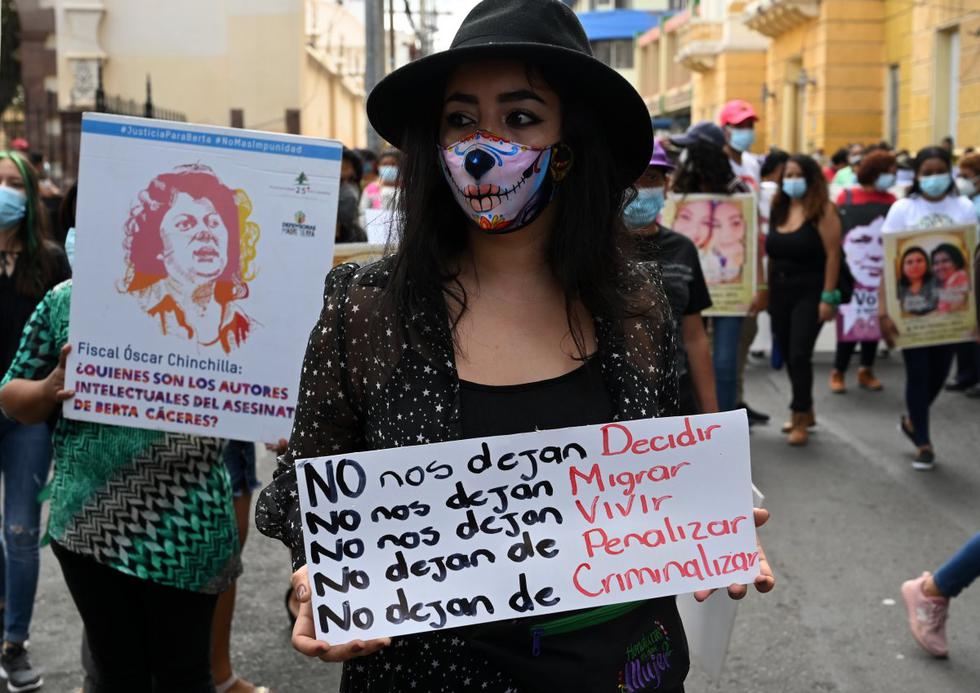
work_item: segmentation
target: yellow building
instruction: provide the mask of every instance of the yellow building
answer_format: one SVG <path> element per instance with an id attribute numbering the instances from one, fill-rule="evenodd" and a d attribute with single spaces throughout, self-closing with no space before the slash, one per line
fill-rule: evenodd
<path id="1" fill-rule="evenodd" d="M 675 60 L 680 32 L 691 19 L 691 12 L 687 10 L 672 17 L 662 19 L 659 25 L 638 38 L 636 45 L 636 86 L 645 101 L 651 116 L 662 124 L 665 129 L 683 130 L 690 124 L 692 101 L 692 75 L 690 69 Z"/>
<path id="2" fill-rule="evenodd" d="M 755 151 L 763 151 L 768 145 L 768 124 L 770 119 L 763 105 L 767 41 L 746 27 L 742 20 L 745 1 L 706 0 L 699 5 L 700 13 L 683 27 L 680 33 L 679 47 L 676 60 L 693 72 L 692 121 L 710 120 L 716 123 L 723 104 L 734 99 L 743 99 L 752 104 L 759 116 Z"/>
<path id="3" fill-rule="evenodd" d="M 668 116 L 688 108 L 691 121 L 716 120 L 722 104 L 737 97 L 751 102 L 760 114 L 756 152 L 771 144 L 792 151 L 832 151 L 851 142 L 871 143 L 882 140 L 913 151 L 951 135 L 959 146 L 980 145 L 980 0 L 700 0 L 638 40 L 638 86 L 653 116 Z"/>
<path id="4" fill-rule="evenodd" d="M 952 135 L 961 144 L 980 144 L 980 0 L 757 0 L 746 8 L 745 24 L 771 39 L 767 57 L 767 111 L 771 119 L 773 140 L 785 148 L 806 151 L 821 148 L 828 152 L 850 142 L 872 142 L 883 140 L 913 151 Z"/>
<path id="5" fill-rule="evenodd" d="M 911 2 L 907 0 L 883 0 L 884 12 L 885 76 L 884 135 L 913 150 L 938 142 L 945 136 L 952 136 L 959 146 L 980 146 L 980 0 L 951 0 Z"/>

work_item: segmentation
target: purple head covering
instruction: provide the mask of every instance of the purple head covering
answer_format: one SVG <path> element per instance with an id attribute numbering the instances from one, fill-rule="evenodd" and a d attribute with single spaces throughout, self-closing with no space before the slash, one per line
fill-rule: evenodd
<path id="1" fill-rule="evenodd" d="M 660 168 L 669 172 L 675 170 L 675 166 L 670 160 L 663 145 L 659 139 L 655 139 L 653 151 L 648 166 Z"/>

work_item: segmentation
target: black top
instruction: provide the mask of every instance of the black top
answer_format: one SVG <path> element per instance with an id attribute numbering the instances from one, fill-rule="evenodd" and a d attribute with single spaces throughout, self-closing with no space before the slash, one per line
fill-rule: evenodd
<path id="1" fill-rule="evenodd" d="M 689 238 L 660 225 L 656 233 L 637 237 L 637 252 L 640 259 L 646 262 L 657 262 L 660 268 L 665 289 L 678 329 L 684 316 L 697 314 L 711 307 L 712 303 L 701 267 L 697 248 Z"/>
<path id="2" fill-rule="evenodd" d="M 261 494 L 256 510 L 256 525 L 265 535 L 280 539 L 291 549 L 294 571 L 306 563 L 294 460 L 342 453 L 463 439 L 460 390 L 445 298 L 440 295 L 427 298 L 423 308 L 410 312 L 394 307 L 387 289 L 392 257 L 361 268 L 350 263 L 335 267 L 326 278 L 322 313 L 310 336 L 302 370 L 297 410 L 287 451 L 280 459 L 272 482 Z M 678 410 L 673 321 L 661 281 L 648 266 L 632 265 L 622 279 L 633 310 L 629 317 L 616 320 L 595 316 L 598 365 L 613 407 L 615 421 L 675 415 Z"/>
<path id="3" fill-rule="evenodd" d="M 816 224 L 807 220 L 803 225 L 794 231 L 783 233 L 778 231 L 774 224 L 766 238 L 766 252 L 768 257 L 771 279 L 775 281 L 813 280 L 818 277 L 822 280 L 826 262 L 826 252 Z"/>
<path id="4" fill-rule="evenodd" d="M 0 379 L 6 373 L 17 351 L 23 330 L 38 303 L 49 290 L 71 276 L 71 269 L 63 250 L 53 243 L 48 243 L 48 252 L 55 253 L 56 271 L 50 283 L 37 296 L 26 296 L 17 291 L 16 285 L 20 272 L 24 271 L 19 253 L 12 273 L 8 276 L 4 271 L 6 264 L 4 256 L 8 253 L 0 253 Z"/>
<path id="5" fill-rule="evenodd" d="M 685 236 L 658 224 L 658 231 L 652 234 L 637 236 L 636 254 L 642 261 L 657 263 L 662 274 L 664 286 L 674 319 L 678 343 L 676 351 L 676 366 L 679 377 L 680 414 L 701 413 L 689 373 L 687 356 L 682 339 L 682 321 L 685 316 L 699 314 L 713 305 L 703 274 L 697 249 L 693 242 Z"/>
<path id="6" fill-rule="evenodd" d="M 296 418 L 286 454 L 280 458 L 273 482 L 261 492 L 256 511 L 256 526 L 266 535 L 281 539 L 292 551 L 294 570 L 305 564 L 294 460 L 357 451 L 462 439 L 466 427 L 480 425 L 468 421 L 462 400 L 489 393 L 465 392 L 456 372 L 452 333 L 443 295 L 426 296 L 423 307 L 409 312 L 396 306 L 386 290 L 393 260 L 388 258 L 363 268 L 347 263 L 332 270 L 325 281 L 323 310 L 310 336 L 302 370 Z M 674 365 L 674 333 L 670 310 L 660 281 L 649 268 L 632 265 L 622 280 L 634 310 L 631 317 L 616 319 L 595 316 L 597 351 L 586 370 L 549 387 L 583 387 L 576 379 L 588 376 L 590 393 L 595 372 L 601 375 L 605 396 L 589 406 L 589 420 L 623 420 L 672 415 L 677 412 L 677 383 Z M 462 641 L 453 631 L 398 638 L 378 655 L 344 664 L 343 692 L 411 690 L 413 680 L 439 684 L 431 690 L 478 690 L 499 693 L 515 688 L 507 675 L 472 652 L 462 653 Z M 549 414 L 537 412 L 519 430 L 556 423 Z M 501 415 L 487 418 L 483 425 L 514 426 Z M 582 424 L 583 418 L 563 418 L 558 425 Z M 434 649 L 446 656 L 431 656 Z"/>
<path id="7" fill-rule="evenodd" d="M 526 384 L 506 386 L 491 386 L 460 381 L 461 429 L 463 438 L 475 438 L 611 422 L 615 415 L 613 404 L 602 378 L 601 368 L 597 359 L 591 357 L 584 365 L 560 377 Z"/>

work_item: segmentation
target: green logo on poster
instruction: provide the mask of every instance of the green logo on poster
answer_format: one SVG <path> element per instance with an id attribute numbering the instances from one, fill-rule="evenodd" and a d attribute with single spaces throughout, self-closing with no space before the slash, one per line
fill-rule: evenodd
<path id="1" fill-rule="evenodd" d="M 297 177 L 295 182 L 297 186 L 307 186 L 309 183 L 308 177 L 306 176 L 305 172 L 301 172 Z"/>
<path id="2" fill-rule="evenodd" d="M 297 224 L 304 224 L 306 220 L 306 214 L 302 211 L 297 211 L 294 217 Z"/>

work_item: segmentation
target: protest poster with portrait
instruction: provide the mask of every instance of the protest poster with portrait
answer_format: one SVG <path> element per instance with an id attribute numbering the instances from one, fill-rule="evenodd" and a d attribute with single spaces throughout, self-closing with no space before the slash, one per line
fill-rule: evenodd
<path id="1" fill-rule="evenodd" d="M 839 306 L 836 321 L 838 342 L 853 342 L 878 341 L 881 337 L 878 319 L 878 295 L 881 278 L 884 271 L 884 244 L 882 229 L 890 204 L 882 202 L 870 202 L 859 204 L 846 203 L 838 207 L 842 225 L 842 240 L 844 261 L 853 280 L 853 295 L 849 302 Z"/>
<path id="2" fill-rule="evenodd" d="M 661 218 L 661 223 L 693 241 L 698 250 L 701 266 L 713 305 L 703 315 L 712 316 L 739 316 L 747 314 L 756 292 L 758 244 L 756 198 L 754 194 L 722 195 L 693 194 L 668 196 Z"/>
<path id="3" fill-rule="evenodd" d="M 976 332 L 976 297 L 973 291 L 973 261 L 977 240 L 976 226 L 957 227 L 915 230 L 884 234 L 885 252 L 885 284 L 888 313 L 899 330 L 898 345 L 905 348 L 974 341 Z"/>
<path id="4" fill-rule="evenodd" d="M 354 453 L 297 461 L 296 471 L 317 638 L 330 643 L 415 633 L 631 602 L 754 581 L 761 571 L 753 515 L 748 426 L 744 411 L 696 416 L 640 420 Z M 532 636 L 526 629 L 529 657 Z"/>
<path id="5" fill-rule="evenodd" d="M 69 339 L 72 346 L 65 383 L 77 394 L 63 406 L 65 417 L 101 423 L 257 441 L 274 441 L 289 435 L 296 406 L 300 373 L 307 337 L 321 310 L 324 276 L 330 268 L 335 233 L 342 144 L 327 140 L 98 114 L 83 115 L 78 187 L 77 234 Z"/>

